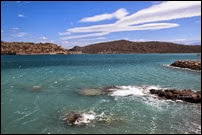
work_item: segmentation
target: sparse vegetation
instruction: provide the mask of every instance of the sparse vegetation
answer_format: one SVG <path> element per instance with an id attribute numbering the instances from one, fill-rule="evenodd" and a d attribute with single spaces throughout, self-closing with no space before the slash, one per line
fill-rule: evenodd
<path id="1" fill-rule="evenodd" d="M 56 45 L 58 44 L 48 43 L 39 43 L 23 42 L 5 42 L 1 41 L 1 54 L 67 54 L 69 53 L 67 49 L 61 48 L 63 47 Z"/>
<path id="2" fill-rule="evenodd" d="M 106 42 L 94 44 L 83 47 L 76 46 L 73 48 L 69 50 L 74 51 L 80 51 L 83 53 L 90 53 L 94 54 L 99 53 L 103 54 L 110 53 L 116 54 L 123 53 L 197 53 L 201 52 L 201 45 L 186 45 L 178 44 L 167 42 L 160 42 L 156 41 L 148 42 L 133 42 L 125 40 L 118 40 L 116 41 Z"/>

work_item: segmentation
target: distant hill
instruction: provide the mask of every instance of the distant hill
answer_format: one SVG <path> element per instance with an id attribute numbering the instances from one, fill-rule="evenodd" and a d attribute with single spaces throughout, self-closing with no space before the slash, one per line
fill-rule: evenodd
<path id="1" fill-rule="evenodd" d="M 5 42 L 1 41 L 1 54 L 8 54 L 12 55 L 19 54 L 68 54 L 68 50 L 63 48 L 62 47 L 57 45 L 58 44 L 48 43 L 39 43 L 23 42 Z"/>
<path id="2" fill-rule="evenodd" d="M 197 53 L 201 52 L 201 45 L 185 45 L 167 42 L 160 42 L 156 41 L 146 42 L 133 42 L 125 40 L 118 40 L 116 41 L 106 42 L 88 45 L 83 47 L 76 46 L 73 48 L 69 50 L 71 51 L 75 51 L 84 53 L 97 54 L 104 54 L 108 53 L 112 54 L 127 53 Z"/>

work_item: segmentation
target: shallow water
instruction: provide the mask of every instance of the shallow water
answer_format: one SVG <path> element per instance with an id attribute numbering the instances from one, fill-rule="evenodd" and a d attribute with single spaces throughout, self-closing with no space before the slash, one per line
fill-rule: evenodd
<path id="1" fill-rule="evenodd" d="M 133 91 L 133 95 L 126 96 L 108 95 L 108 94 L 96 96 L 86 96 L 79 93 L 83 89 L 97 89 L 110 86 L 116 86 L 132 88 L 139 86 L 151 86 L 165 88 L 172 88 L 183 89 L 187 88 L 197 90 L 201 90 L 200 82 L 201 72 L 177 69 L 164 66 L 177 60 L 186 59 L 197 59 L 197 54 L 130 54 L 108 55 L 31 55 L 1 56 L 1 62 L 2 66 L 1 75 L 1 94 L 2 98 L 1 103 L 2 109 L 1 118 L 1 132 L 4 133 L 201 133 L 201 105 L 192 104 L 188 103 L 159 100 L 152 97 L 148 97 L 142 96 L 139 92 Z M 85 112 L 92 111 L 98 114 L 104 113 L 109 116 L 122 119 L 120 121 L 116 121 L 109 123 L 96 122 L 85 126 L 70 126 L 60 118 L 70 111 L 80 111 Z"/>

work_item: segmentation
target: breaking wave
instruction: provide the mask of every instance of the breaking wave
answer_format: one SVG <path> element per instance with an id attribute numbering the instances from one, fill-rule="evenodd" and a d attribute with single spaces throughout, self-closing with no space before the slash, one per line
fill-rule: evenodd
<path id="1" fill-rule="evenodd" d="M 128 85 L 130 86 L 116 86 L 116 88 L 112 88 L 108 90 L 112 91 L 107 95 L 114 96 L 123 96 L 121 97 L 128 96 L 146 96 L 150 94 L 150 91 L 148 90 L 153 89 L 164 89 L 158 86 L 150 85 L 152 86 L 141 85 L 143 86 L 132 86 Z"/>

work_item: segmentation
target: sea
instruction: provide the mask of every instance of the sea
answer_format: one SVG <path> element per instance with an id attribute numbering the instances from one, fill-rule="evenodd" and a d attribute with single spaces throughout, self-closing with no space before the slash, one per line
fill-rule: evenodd
<path id="1" fill-rule="evenodd" d="M 179 101 L 175 101 L 160 99 L 147 93 L 149 89 L 175 89 L 179 90 L 186 89 L 191 89 L 195 91 L 201 90 L 201 72 L 183 69 L 175 68 L 167 66 L 177 60 L 198 60 L 198 55 L 193 53 L 185 54 L 174 54 L 94 54 L 50 55 L 1 55 L 1 133 L 6 134 L 10 133 L 25 134 L 78 134 L 82 133 L 87 134 L 94 134 L 98 133 L 103 134 L 173 134 L 188 134 L 192 133 L 197 134 L 201 133 L 201 104 L 196 104 Z M 80 125 L 70 125 L 65 119 L 68 113 L 73 111 L 74 112 L 86 113 L 90 112 L 94 115 L 93 118 L 97 118 L 88 123 Z M 114 86 L 120 88 L 113 93 L 93 95 L 81 94 L 84 90 L 90 91 L 99 90 Z"/>

